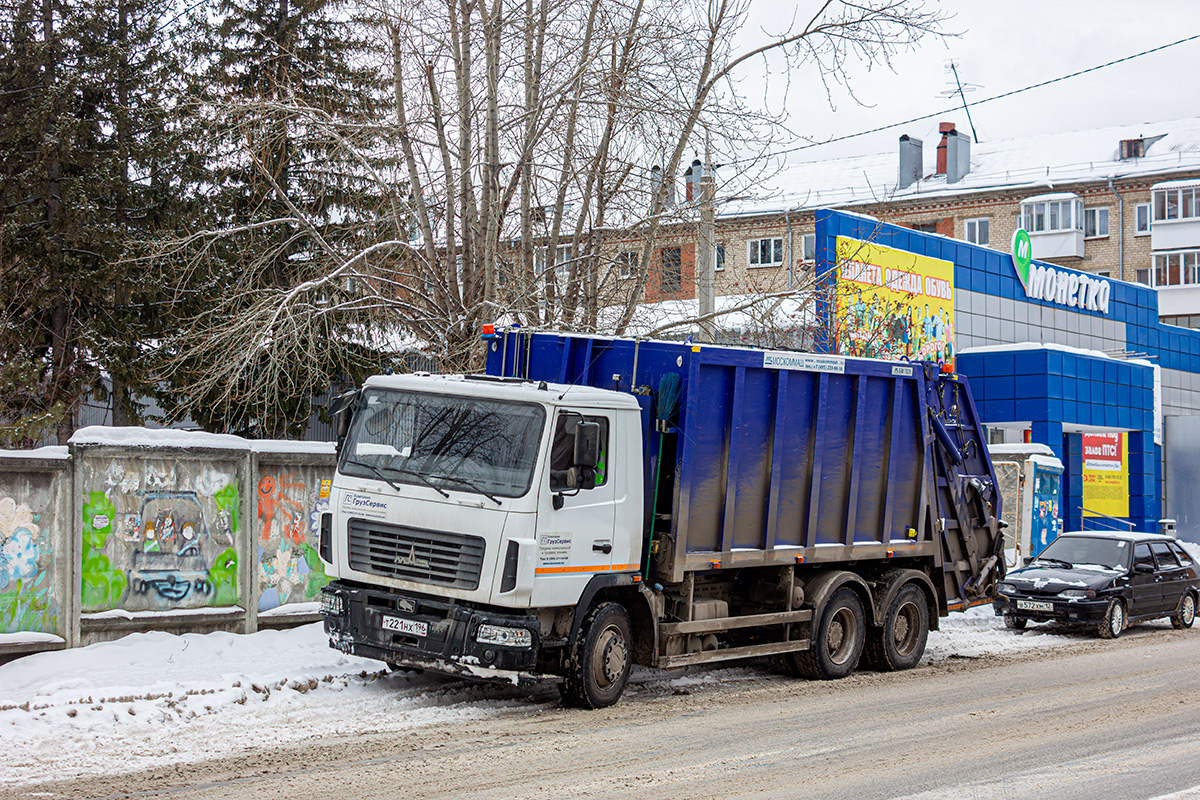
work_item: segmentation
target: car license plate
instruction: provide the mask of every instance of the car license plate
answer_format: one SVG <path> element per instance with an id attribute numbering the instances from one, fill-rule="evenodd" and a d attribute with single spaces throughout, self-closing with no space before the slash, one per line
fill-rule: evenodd
<path id="1" fill-rule="evenodd" d="M 422 621 L 406 619 L 402 618 L 385 616 L 382 621 L 382 629 L 409 635 L 424 637 L 428 632 L 428 623 Z"/>
<path id="2" fill-rule="evenodd" d="M 1018 610 L 1039 611 L 1053 611 L 1053 604 L 1049 602 L 1022 600 L 1018 600 L 1016 603 Z"/>

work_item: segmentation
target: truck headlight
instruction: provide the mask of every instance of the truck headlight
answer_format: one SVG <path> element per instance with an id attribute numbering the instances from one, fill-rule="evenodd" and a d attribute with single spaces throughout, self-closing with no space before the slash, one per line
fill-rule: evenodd
<path id="1" fill-rule="evenodd" d="M 320 611 L 322 615 L 334 617 L 341 617 L 344 613 L 345 608 L 343 596 L 328 592 L 322 592 L 321 599 L 321 606 Z"/>
<path id="2" fill-rule="evenodd" d="M 1065 599 L 1090 599 L 1095 597 L 1095 592 L 1091 590 L 1068 589 L 1060 592 L 1058 597 Z"/>
<path id="3" fill-rule="evenodd" d="M 488 624 L 481 624 L 477 630 L 475 639 L 478 643 L 510 647 L 532 647 L 532 634 L 530 630 L 523 628 L 504 627 Z"/>

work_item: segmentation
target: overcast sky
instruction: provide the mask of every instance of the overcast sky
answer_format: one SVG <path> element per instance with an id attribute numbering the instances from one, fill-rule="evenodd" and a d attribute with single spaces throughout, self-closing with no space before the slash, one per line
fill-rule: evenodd
<path id="1" fill-rule="evenodd" d="M 824 140 L 951 108 L 961 101 L 941 96 L 954 85 L 945 65 L 953 59 L 963 82 L 977 87 L 965 95 L 969 103 L 1200 34 L 1200 0 L 931 0 L 926 5 L 954 15 L 943 24 L 958 37 L 926 37 L 915 50 L 895 55 L 893 72 L 882 66 L 855 69 L 852 79 L 860 105 L 839 87 L 835 87 L 832 110 L 814 73 L 793 76 L 788 98 L 789 125 L 798 134 Z M 1200 38 L 1085 75 L 974 107 L 970 111 L 980 141 L 1016 138 L 1031 132 L 1056 132 L 1200 116 Z M 902 132 L 933 143 L 939 120 L 954 121 L 962 132 L 970 129 L 961 106 L 934 119 L 796 153 L 788 158 L 807 162 L 842 155 L 893 151 Z M 752 40 L 760 29 L 777 29 L 780 21 L 817 5 L 812 1 L 754 0 L 745 36 Z M 764 79 L 762 61 L 747 65 L 739 88 L 749 92 Z M 781 84 L 776 75 L 768 83 L 773 89 Z"/>

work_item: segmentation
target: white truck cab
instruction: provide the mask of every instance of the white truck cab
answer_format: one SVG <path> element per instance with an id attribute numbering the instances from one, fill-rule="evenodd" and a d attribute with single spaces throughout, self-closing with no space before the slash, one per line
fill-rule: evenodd
<path id="1" fill-rule="evenodd" d="M 568 635 L 571 613 L 597 575 L 631 583 L 640 569 L 643 516 L 641 410 L 634 396 L 602 389 L 477 376 L 416 375 L 370 377 L 358 395 L 333 482 L 325 552 L 328 574 L 337 580 L 324 597 L 346 623 L 331 630 L 333 644 L 401 666 L 423 666 L 481 677 L 534 678 L 539 671 L 536 657 L 539 641 Z M 589 429 L 595 443 L 594 465 L 575 463 L 578 432 Z"/>

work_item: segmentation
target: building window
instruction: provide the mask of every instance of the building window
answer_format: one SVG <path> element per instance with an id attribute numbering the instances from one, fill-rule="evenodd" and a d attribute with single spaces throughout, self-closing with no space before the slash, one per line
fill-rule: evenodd
<path id="1" fill-rule="evenodd" d="M 965 237 L 966 241 L 979 245 L 986 246 L 990 244 L 990 218 L 977 218 L 965 220 Z"/>
<path id="2" fill-rule="evenodd" d="M 815 233 L 803 234 L 801 241 L 802 249 L 801 260 L 810 263 L 815 261 L 816 238 Z"/>
<path id="3" fill-rule="evenodd" d="M 1159 188 L 1153 191 L 1153 221 L 1156 222 L 1200 218 L 1200 186 Z"/>
<path id="4" fill-rule="evenodd" d="M 1200 329 L 1200 315 L 1193 315 L 1171 316 L 1167 315 L 1160 318 L 1161 323 L 1194 329 Z"/>
<path id="5" fill-rule="evenodd" d="M 931 222 L 929 223 L 919 223 L 911 225 L 911 229 L 915 231 L 927 233 L 937 233 L 937 222 Z"/>
<path id="6" fill-rule="evenodd" d="M 761 267 L 780 266 L 783 262 L 783 238 L 765 238 L 748 241 L 748 264 L 752 267 Z"/>
<path id="7" fill-rule="evenodd" d="M 1085 238 L 1101 238 L 1109 236 L 1109 209 L 1106 207 L 1086 208 L 1084 214 L 1084 230 Z"/>
<path id="8" fill-rule="evenodd" d="M 1154 254 L 1153 259 L 1154 268 L 1152 275 L 1154 281 L 1153 286 L 1158 287 L 1193 285 L 1200 285 L 1200 249 L 1182 252 Z"/>
<path id="9" fill-rule="evenodd" d="M 1135 205 L 1135 235 L 1146 235 L 1150 234 L 1151 220 L 1151 203 L 1139 203 Z"/>
<path id="10" fill-rule="evenodd" d="M 1147 268 L 1142 268 L 1135 270 L 1135 282 L 1143 285 L 1150 286 L 1151 284 L 1151 270 Z"/>
<path id="11" fill-rule="evenodd" d="M 1095 274 L 1099 277 L 1107 278 L 1111 277 L 1111 270 L 1098 270 Z"/>
<path id="12" fill-rule="evenodd" d="M 1065 232 L 1083 229 L 1083 214 L 1082 201 L 1075 199 L 1064 199 L 1034 202 L 1022 206 L 1022 227 L 1029 233 Z"/>
<path id="13" fill-rule="evenodd" d="M 715 271 L 723 271 L 725 268 L 726 259 L 725 244 L 717 244 L 715 248 Z"/>
<path id="14" fill-rule="evenodd" d="M 678 246 L 671 248 L 665 248 L 660 251 L 661 265 L 662 263 L 660 286 L 663 293 L 678 293 L 681 289 L 681 250 Z"/>
<path id="15" fill-rule="evenodd" d="M 636 277 L 638 272 L 639 254 L 637 251 L 625 251 L 620 253 L 614 258 L 614 262 L 617 266 L 619 279 L 628 279 Z"/>
<path id="16" fill-rule="evenodd" d="M 570 263 L 572 259 L 571 245 L 567 244 L 557 246 L 554 253 L 553 264 L 556 283 L 565 284 L 569 276 Z"/>

